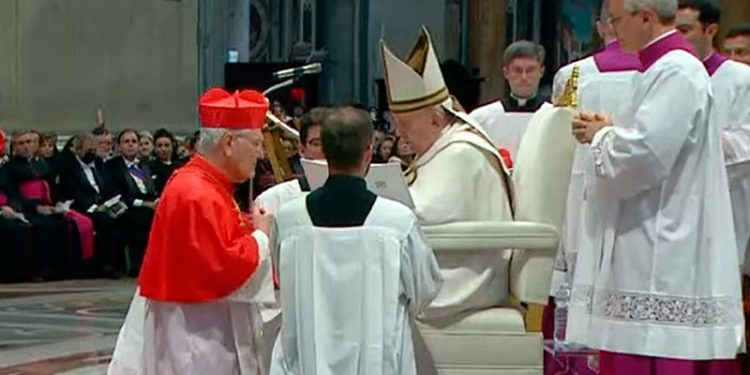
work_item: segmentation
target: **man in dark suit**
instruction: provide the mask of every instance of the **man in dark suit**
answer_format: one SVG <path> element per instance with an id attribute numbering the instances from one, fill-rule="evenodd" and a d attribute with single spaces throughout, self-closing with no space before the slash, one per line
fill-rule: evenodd
<path id="1" fill-rule="evenodd" d="M 120 195 L 122 201 L 128 208 L 123 217 L 128 235 L 125 240 L 127 245 L 130 262 L 129 274 L 135 278 L 138 274 L 147 244 L 154 213 L 158 200 L 158 195 L 152 180 L 150 171 L 146 164 L 138 160 L 139 135 L 135 130 L 129 129 L 119 133 L 117 139 L 120 155 L 111 159 L 105 163 L 105 178 L 112 190 L 112 195 Z"/>
<path id="2" fill-rule="evenodd" d="M 110 195 L 100 171 L 96 166 L 96 149 L 97 145 L 95 137 L 90 134 L 75 136 L 71 143 L 72 150 L 67 151 L 63 156 L 61 179 L 61 190 L 64 197 L 73 200 L 72 208 L 92 219 L 94 226 L 95 234 L 94 273 L 106 276 L 117 276 L 124 271 L 124 251 L 121 232 L 117 230 L 121 221 L 113 210 L 105 204 Z"/>

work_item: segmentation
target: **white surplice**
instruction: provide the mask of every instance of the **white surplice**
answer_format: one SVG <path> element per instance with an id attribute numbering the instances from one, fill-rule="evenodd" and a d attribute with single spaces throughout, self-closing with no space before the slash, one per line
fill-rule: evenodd
<path id="1" fill-rule="evenodd" d="M 297 199 L 305 196 L 310 192 L 304 191 L 303 192 L 298 179 L 293 179 L 276 185 L 266 190 L 255 198 L 255 203 L 269 212 L 274 215 L 279 212 L 280 208 L 284 205 Z M 264 324 L 275 319 L 281 313 L 278 300 L 269 305 L 261 305 L 261 312 Z M 270 233 L 271 244 L 275 242 L 275 226 Z M 272 249 L 271 253 L 273 264 L 277 264 L 277 255 Z"/>
<path id="2" fill-rule="evenodd" d="M 628 118 L 632 110 L 631 99 L 636 78 L 639 74 L 638 70 L 615 72 L 600 72 L 596 64 L 593 55 L 565 66 L 558 71 L 554 78 L 553 97 L 558 98 L 563 92 L 574 67 L 579 67 L 578 93 L 578 110 L 585 111 L 591 111 L 608 114 L 617 119 Z M 584 201 L 585 180 L 584 175 L 586 165 L 590 164 L 591 153 L 589 145 L 578 144 L 576 148 L 566 202 L 566 207 L 561 236 L 549 294 L 554 295 L 562 282 L 566 271 L 571 271 L 579 245 L 579 239 L 581 228 L 581 214 Z"/>
<path id="3" fill-rule="evenodd" d="M 420 223 L 425 226 L 463 221 L 512 221 L 512 215 L 509 200 L 508 183 L 501 159 L 495 147 L 477 124 L 454 123 L 444 129 L 441 136 L 426 153 L 417 157 L 410 168 L 405 172 Z M 445 281 L 440 293 L 424 314 L 425 319 L 454 317 L 461 313 L 503 304 L 508 296 L 508 274 L 510 251 L 503 254 L 488 252 L 476 252 L 466 251 L 465 253 L 437 254 L 438 263 Z"/>
<path id="4" fill-rule="evenodd" d="M 583 218 L 584 232 L 578 254 L 567 327 L 567 340 L 597 349 L 634 355 L 695 360 L 735 358 L 743 340 L 744 332 L 734 228 L 726 226 L 732 219 L 727 179 L 720 142 L 720 131 L 713 114 L 713 101 L 709 78 L 703 65 L 690 54 L 681 50 L 670 50 L 644 72 L 634 90 L 633 117 L 616 120 L 614 126 L 599 130 L 591 144 L 593 156 L 586 182 L 587 207 Z"/>
<path id="5" fill-rule="evenodd" d="M 276 213 L 283 204 L 290 202 L 302 196 L 304 196 L 309 192 L 303 192 L 300 185 L 299 180 L 295 179 L 275 185 L 264 191 L 256 197 L 255 202 L 265 209 L 272 213 Z"/>
<path id="6" fill-rule="evenodd" d="M 745 167 L 736 167 L 732 166 L 744 162 L 750 162 L 750 67 L 734 61 L 725 61 L 714 73 L 711 78 L 715 99 L 716 111 L 718 118 L 725 158 L 728 165 L 729 186 L 731 195 L 737 244 L 740 260 L 745 259 L 744 272 L 750 273 L 750 265 L 746 257 L 745 251 L 750 237 L 750 170 Z"/>
<path id="7" fill-rule="evenodd" d="M 358 374 L 386 375 L 387 374 L 416 374 L 410 320 L 431 302 L 441 287 L 441 277 L 435 258 L 420 229 L 415 216 L 405 205 L 378 197 L 362 227 L 330 228 L 313 226 L 303 198 L 284 206 L 276 218 L 278 228 L 279 274 L 281 287 L 282 328 L 273 351 L 271 374 L 321 375 Z"/>
<path id="8" fill-rule="evenodd" d="M 511 155 L 512 160 L 515 160 L 522 139 L 534 114 L 535 113 L 511 112 L 506 113 L 501 101 L 496 101 L 478 108 L 471 112 L 469 116 L 486 132 L 494 143 L 499 147 L 507 149 Z"/>
<path id="9" fill-rule="evenodd" d="M 154 301 L 142 297 L 137 289 L 127 315 L 118 337 L 113 357 L 108 369 L 107 375 L 250 375 L 265 374 L 267 367 L 261 359 L 262 342 L 261 337 L 262 318 L 257 304 L 274 303 L 270 256 L 267 236 L 259 231 L 252 233 L 259 246 L 259 263 L 256 270 L 244 285 L 224 299 L 205 303 L 183 304 Z"/>

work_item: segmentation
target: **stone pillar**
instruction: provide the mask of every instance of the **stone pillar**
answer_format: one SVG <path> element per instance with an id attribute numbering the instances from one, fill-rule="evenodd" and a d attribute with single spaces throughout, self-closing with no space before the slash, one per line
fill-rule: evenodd
<path id="1" fill-rule="evenodd" d="M 228 49 L 233 49 L 238 51 L 239 55 L 239 62 L 249 62 L 250 54 L 250 18 L 251 0 L 230 0 L 228 6 L 229 19 L 228 20 Z"/>
<path id="2" fill-rule="evenodd" d="M 228 30 L 227 21 L 229 14 L 229 0 L 199 0 L 198 5 L 198 33 L 197 33 L 199 72 L 198 83 L 199 93 L 213 86 L 224 86 L 224 65 L 227 61 L 228 41 Z"/>
<path id="3" fill-rule="evenodd" d="M 481 88 L 480 102 L 485 102 L 502 97 L 505 89 L 505 81 L 502 70 L 503 66 L 502 61 L 503 52 L 506 46 L 506 26 L 507 0 L 470 0 L 469 9 L 471 18 L 469 32 L 469 66 L 479 70 L 479 75 L 485 78 Z"/>

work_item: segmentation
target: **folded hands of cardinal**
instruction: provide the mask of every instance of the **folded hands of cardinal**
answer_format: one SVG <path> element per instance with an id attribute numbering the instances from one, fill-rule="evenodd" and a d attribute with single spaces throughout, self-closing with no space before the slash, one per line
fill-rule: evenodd
<path id="1" fill-rule="evenodd" d="M 583 111 L 575 116 L 572 121 L 572 132 L 575 137 L 580 143 L 585 144 L 591 143 L 596 133 L 604 127 L 613 125 L 611 117 L 599 113 Z"/>

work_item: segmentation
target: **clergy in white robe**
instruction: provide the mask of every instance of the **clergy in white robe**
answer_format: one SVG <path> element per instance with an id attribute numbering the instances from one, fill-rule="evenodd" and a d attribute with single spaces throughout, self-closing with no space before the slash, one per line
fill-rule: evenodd
<path id="1" fill-rule="evenodd" d="M 559 100 L 575 66 L 579 68 L 578 91 L 578 109 L 582 111 L 592 111 L 609 114 L 616 119 L 627 118 L 632 110 L 631 101 L 633 88 L 640 70 L 640 62 L 636 54 L 623 51 L 617 41 L 607 15 L 605 2 L 602 8 L 601 20 L 597 22 L 597 30 L 606 43 L 604 49 L 582 60 L 566 65 L 558 71 L 554 78 L 553 97 Z M 553 296 L 564 280 L 566 271 L 571 278 L 581 230 L 580 223 L 585 191 L 584 180 L 585 166 L 590 163 L 591 154 L 589 144 L 579 144 L 576 149 L 569 186 L 560 244 L 554 269 L 550 291 Z"/>
<path id="2" fill-rule="evenodd" d="M 714 95 L 715 113 L 721 133 L 721 138 L 728 175 L 738 252 L 741 264 L 750 238 L 750 168 L 746 165 L 750 164 L 750 66 L 729 60 L 718 53 L 713 47 L 721 15 L 721 10 L 718 4 L 710 0 L 681 0 L 676 20 L 677 28 L 693 45 L 696 51 L 703 61 L 711 80 Z M 745 272 L 749 271 L 746 261 Z"/>
<path id="3" fill-rule="evenodd" d="M 415 214 L 401 203 L 378 197 L 368 190 L 364 178 L 372 157 L 372 125 L 367 112 L 350 108 L 335 110 L 324 123 L 322 133 L 329 169 L 329 177 L 322 187 L 284 206 L 276 216 L 277 244 L 279 259 L 280 296 L 283 325 L 273 352 L 271 374 L 326 375 L 351 374 L 395 375 L 416 373 L 410 321 L 433 300 L 440 288 L 442 281 L 437 263 L 421 231 Z"/>
<path id="4" fill-rule="evenodd" d="M 729 366 L 722 373 L 732 374 L 737 368 L 734 359 L 743 342 L 744 330 L 734 229 L 729 224 L 732 215 L 719 130 L 713 115 L 714 108 L 710 80 L 700 60 L 695 57 L 692 46 L 675 30 L 673 22 L 677 4 L 662 0 L 635 3 L 630 0 L 610 0 L 609 9 L 620 40 L 626 48 L 638 48 L 643 74 L 634 90 L 634 112 L 632 118 L 614 119 L 598 114 L 580 114 L 573 123 L 574 133 L 579 141 L 591 143 L 593 158 L 588 167 L 593 170 L 586 192 L 589 206 L 584 214 L 585 234 L 578 254 L 567 327 L 567 340 L 601 350 L 601 369 L 603 373 L 620 374 L 627 368 L 653 374 L 677 373 L 692 374 L 707 373 L 697 367 L 704 365 Z"/>
<path id="5" fill-rule="evenodd" d="M 119 336 L 108 373 L 114 375 L 248 375 L 265 374 L 266 368 L 261 357 L 261 321 L 258 304 L 274 302 L 267 234 L 272 224 L 272 217 L 257 206 L 253 209 L 252 221 L 240 211 L 233 197 L 234 185 L 250 178 L 262 144 L 262 132 L 269 101 L 261 94 L 250 90 L 231 94 L 221 89 L 211 89 L 201 97 L 200 106 L 202 129 L 196 155 L 186 165 L 176 172 L 166 187 L 156 213 L 137 291 Z"/>
<path id="6" fill-rule="evenodd" d="M 304 114 L 300 120 L 298 153 L 301 158 L 315 160 L 324 159 L 320 135 L 320 127 L 328 112 L 328 108 L 316 107 Z M 275 215 L 280 210 L 282 206 L 298 198 L 306 196 L 310 192 L 310 187 L 306 178 L 303 174 L 294 179 L 278 184 L 264 191 L 256 197 L 255 204 L 263 208 L 268 212 Z M 273 343 L 280 328 L 280 318 L 281 311 L 278 298 L 273 303 L 261 304 L 260 309 L 263 322 L 263 334 L 265 343 Z M 264 362 L 270 364 L 271 352 L 272 345 L 267 345 L 264 349 L 263 354 Z M 275 269 L 277 262 L 277 255 L 272 250 L 271 259 Z M 269 235 L 271 244 L 275 241 L 275 233 L 272 229 Z M 274 272 L 274 285 L 278 293 L 278 280 Z"/>
<path id="7" fill-rule="evenodd" d="M 565 66 L 558 71 L 554 79 L 553 98 L 559 100 L 575 66 L 579 69 L 578 88 L 578 110 L 607 113 L 618 119 L 628 118 L 632 110 L 631 101 L 633 88 L 640 70 L 640 62 L 636 54 L 623 51 L 617 41 L 607 13 L 605 0 L 600 18 L 597 22 L 597 29 L 600 35 L 605 41 L 605 48 L 590 56 Z M 587 144 L 579 144 L 576 148 L 567 195 L 565 213 L 562 225 L 561 237 L 554 266 L 550 289 L 550 301 L 544 309 L 542 331 L 545 339 L 552 339 L 554 330 L 554 313 L 556 306 L 554 296 L 560 293 L 568 293 L 571 286 L 580 236 L 584 235 L 581 225 L 582 213 L 585 209 L 585 181 L 586 165 L 590 164 L 591 150 Z M 556 366 L 556 361 L 546 360 L 546 367 Z"/>
<path id="8" fill-rule="evenodd" d="M 451 99 L 440 70 L 438 61 L 427 30 L 423 28 L 421 35 L 407 59 L 403 61 L 396 56 L 381 42 L 389 105 L 400 135 L 405 137 L 418 156 L 405 172 L 420 224 L 431 225 L 462 221 L 512 221 L 511 196 L 512 191 L 507 168 L 494 145 L 485 132 L 466 114 L 453 109 Z M 455 318 L 466 312 L 503 304 L 508 296 L 508 269 L 510 253 L 473 252 L 468 249 L 465 253 L 437 254 L 438 263 L 445 281 L 442 290 L 421 319 Z"/>

